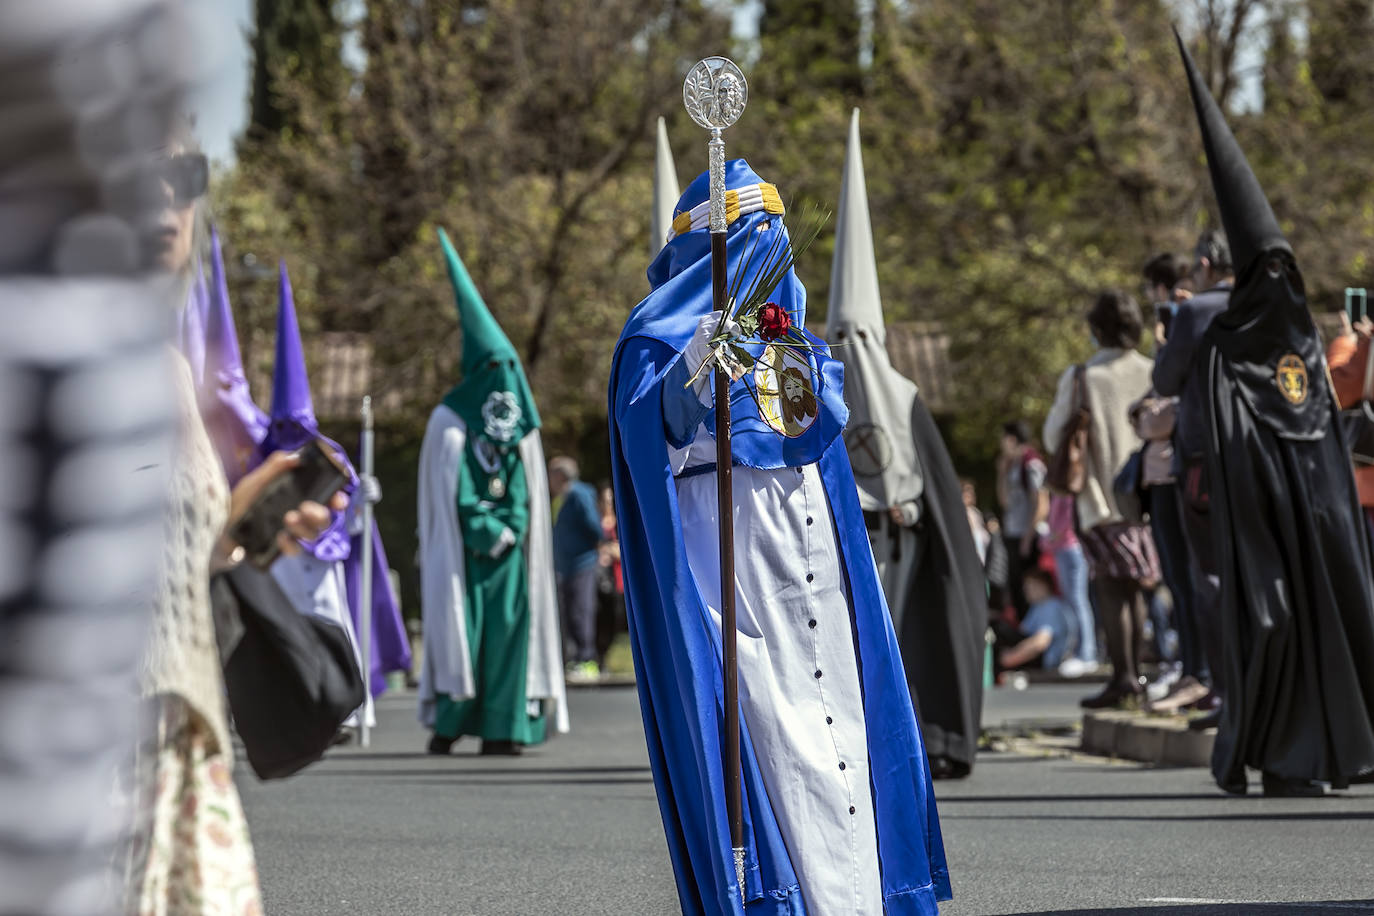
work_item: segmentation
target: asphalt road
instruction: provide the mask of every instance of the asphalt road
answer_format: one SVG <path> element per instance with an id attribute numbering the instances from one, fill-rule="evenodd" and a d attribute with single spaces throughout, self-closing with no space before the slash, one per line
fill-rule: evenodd
<path id="1" fill-rule="evenodd" d="M 382 698 L 372 749 L 341 749 L 300 776 L 278 784 L 257 784 L 245 764 L 237 770 L 258 856 L 268 916 L 363 914 L 370 916 L 654 916 L 679 912 L 632 687 L 572 692 L 573 733 L 515 759 L 477 758 L 475 742 L 462 742 L 448 760 L 422 755 L 426 736 L 414 720 L 411 697 Z M 1030 751 L 984 754 L 971 780 L 936 785 L 956 900 L 942 907 L 942 916 L 1128 916 L 1353 916 L 1374 913 L 1374 785 L 1316 801 L 1222 797 L 1202 769 L 1166 770 Z M 1080 688 L 1039 684 L 1026 693 L 994 692 L 984 721 L 1005 726 L 1071 717 Z"/>

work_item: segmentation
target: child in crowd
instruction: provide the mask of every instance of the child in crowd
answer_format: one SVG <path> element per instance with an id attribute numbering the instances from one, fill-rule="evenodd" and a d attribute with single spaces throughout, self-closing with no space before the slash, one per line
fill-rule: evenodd
<path id="1" fill-rule="evenodd" d="M 1078 624 L 1074 610 L 1061 598 L 1056 595 L 1051 575 L 1039 568 L 1031 568 L 1024 573 L 1022 583 L 1029 610 L 1019 629 L 1019 640 L 999 653 L 1000 666 L 1004 669 L 1022 668 L 1038 660 L 1045 669 L 1057 669 L 1062 662 L 1071 657 L 1079 641 Z"/>

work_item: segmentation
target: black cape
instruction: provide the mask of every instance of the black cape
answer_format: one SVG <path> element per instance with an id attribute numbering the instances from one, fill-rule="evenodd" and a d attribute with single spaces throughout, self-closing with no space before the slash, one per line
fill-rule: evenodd
<path id="1" fill-rule="evenodd" d="M 891 609 L 907 679 L 931 760 L 943 756 L 972 770 L 980 737 L 987 616 L 986 580 L 963 505 L 960 481 L 935 422 L 920 397 L 915 398 L 910 426 L 924 480 L 923 506 L 917 541 L 918 557 L 913 607 Z"/>
<path id="2" fill-rule="evenodd" d="M 1213 774 L 1222 789 L 1245 792 L 1247 766 L 1288 779 L 1325 781 L 1341 787 L 1374 764 L 1374 559 L 1320 345 L 1291 256 L 1280 251 L 1253 264 L 1233 294 L 1230 308 L 1208 329 L 1199 366 L 1209 380 L 1211 514 L 1221 580 L 1225 702 L 1213 759 Z"/>

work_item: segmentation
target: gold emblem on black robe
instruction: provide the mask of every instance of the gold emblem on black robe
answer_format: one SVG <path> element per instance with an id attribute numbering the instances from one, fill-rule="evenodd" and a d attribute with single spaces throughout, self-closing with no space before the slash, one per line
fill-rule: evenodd
<path id="1" fill-rule="evenodd" d="M 1288 401 L 1295 405 L 1305 404 L 1309 394 L 1308 372 L 1305 364 L 1301 358 L 1294 354 L 1287 354 L 1280 359 L 1276 371 L 1276 381 L 1281 392 Z"/>

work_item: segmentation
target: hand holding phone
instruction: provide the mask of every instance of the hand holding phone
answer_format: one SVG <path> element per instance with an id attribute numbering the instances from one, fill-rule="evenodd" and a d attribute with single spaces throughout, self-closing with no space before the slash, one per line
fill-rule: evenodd
<path id="1" fill-rule="evenodd" d="M 1367 295 L 1367 291 L 1362 288 L 1345 288 L 1345 312 L 1352 327 L 1368 319 L 1369 315 Z"/>
<path id="2" fill-rule="evenodd" d="M 265 570 L 280 554 L 297 552 L 296 540 L 310 540 L 320 535 L 331 524 L 331 511 L 342 511 L 348 504 L 347 496 L 339 491 L 348 479 L 348 470 L 329 445 L 315 439 L 297 452 L 273 454 L 260 466 L 241 480 L 232 492 L 230 519 L 225 538 L 242 549 L 248 560 Z"/>

